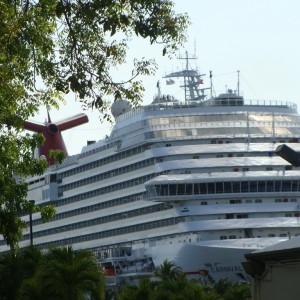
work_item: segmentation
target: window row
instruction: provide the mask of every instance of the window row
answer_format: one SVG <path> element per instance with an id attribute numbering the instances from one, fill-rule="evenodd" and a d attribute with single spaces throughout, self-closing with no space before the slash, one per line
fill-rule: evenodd
<path id="1" fill-rule="evenodd" d="M 61 186 L 58 190 L 60 193 L 71 189 L 90 184 L 103 180 L 116 176 L 129 172 L 131 172 L 154 164 L 154 158 L 150 158 L 150 159 L 145 160 L 129 165 L 119 168 L 111 170 L 110 171 L 95 175 L 96 176 L 87 177 L 81 180 L 72 182 L 72 183 Z"/>
<path id="2" fill-rule="evenodd" d="M 179 129 L 175 129 L 171 128 L 163 130 L 157 130 L 149 131 L 144 134 L 144 139 L 172 138 L 185 137 L 200 137 L 231 136 L 241 137 L 258 136 L 267 136 L 271 137 L 284 135 L 291 136 L 295 135 L 300 132 L 298 128 L 277 127 L 274 133 L 272 126 L 262 127 L 251 127 L 250 129 L 244 126 L 245 127 L 231 127 L 209 128 L 197 128 Z M 139 135 L 131 139 L 140 140 Z"/>
<path id="3" fill-rule="evenodd" d="M 132 187 L 143 183 L 151 179 L 156 176 L 158 175 L 156 174 L 149 174 L 145 176 L 143 176 L 119 183 L 93 190 L 83 193 L 74 195 L 64 199 L 62 199 L 56 202 L 60 204 L 60 205 L 64 205 L 75 202 L 99 196 L 104 194 L 109 193 L 123 189 Z"/>
<path id="4" fill-rule="evenodd" d="M 156 126 L 160 126 L 184 124 L 190 124 L 194 123 L 199 125 L 200 123 L 206 127 L 218 126 L 224 126 L 224 121 L 228 127 L 234 127 L 239 126 L 248 122 L 251 124 L 251 127 L 258 126 L 258 127 L 265 126 L 271 127 L 274 121 L 277 125 L 276 127 L 300 126 L 299 117 L 295 116 L 288 115 L 284 116 L 280 115 L 280 116 L 269 114 L 259 114 L 251 113 L 247 115 L 246 113 L 241 113 L 237 114 L 199 115 L 174 116 L 157 118 L 140 121 L 118 129 L 117 136 L 121 136 L 134 131 L 141 128 Z"/>
<path id="5" fill-rule="evenodd" d="M 169 210 L 173 206 L 161 203 L 155 205 L 141 208 L 116 214 L 108 215 L 101 217 L 93 219 L 88 219 L 88 220 L 70 224 L 71 225 L 66 225 L 59 227 L 44 230 L 40 231 L 34 231 L 33 238 L 43 237 L 54 234 L 59 233 L 70 231 L 97 225 L 116 221 L 143 215 L 147 214 L 156 213 L 160 211 Z M 24 235 L 23 240 L 29 239 L 29 234 Z M 34 222 L 32 226 L 36 225 L 42 222 Z M 56 217 L 52 220 L 62 219 L 59 215 L 57 219 Z"/>
<path id="6" fill-rule="evenodd" d="M 141 200 L 141 199 L 145 198 L 145 193 L 137 193 L 139 194 L 134 194 L 129 196 L 117 198 L 108 201 L 102 202 L 89 206 L 84 207 L 80 207 L 80 208 L 60 213 L 57 213 L 53 219 L 54 220 L 58 220 L 68 218 L 74 216 L 83 214 L 100 210 L 105 209 L 110 207 L 114 207 Z M 59 200 L 55 202 L 56 207 L 58 207 L 66 204 L 64 200 Z M 38 219 L 33 221 L 33 225 L 37 225 L 43 223 L 41 219 Z"/>
<path id="7" fill-rule="evenodd" d="M 299 117 L 295 116 L 288 115 L 284 116 L 280 116 L 269 114 L 259 114 L 249 113 L 247 118 L 247 113 L 241 113 L 237 114 L 233 114 L 199 115 L 175 116 L 151 119 L 144 121 L 144 126 L 151 126 L 164 125 L 184 123 L 188 124 L 193 123 L 200 123 L 223 122 L 239 122 L 243 121 L 256 122 L 284 122 L 286 123 L 295 122 L 299 125 Z"/>
<path id="8" fill-rule="evenodd" d="M 80 154 L 79 155 L 80 158 L 90 156 L 88 155 L 92 155 L 99 152 L 106 150 L 110 148 L 115 147 L 117 142 L 112 142 L 114 143 L 108 143 L 104 145 L 93 149 Z"/>
<path id="9" fill-rule="evenodd" d="M 143 152 L 147 149 L 148 149 L 148 146 L 144 145 L 143 146 L 130 149 L 126 151 L 123 151 L 118 153 L 86 164 L 72 169 L 61 173 L 57 174 L 58 179 L 62 179 L 66 177 L 75 175 L 79 173 L 93 169 L 106 164 L 123 159 L 124 158 L 132 156 Z"/>
<path id="10" fill-rule="evenodd" d="M 146 187 L 149 197 L 164 196 L 196 195 L 199 194 L 212 194 L 235 193 L 245 193 L 268 192 L 295 192 L 300 190 L 299 180 L 277 180 L 267 181 L 259 180 L 257 181 L 241 181 L 219 182 L 185 183 L 187 184 L 172 184 L 150 185 Z"/>
<path id="11" fill-rule="evenodd" d="M 177 224 L 183 220 L 181 217 L 172 218 L 161 220 L 140 224 L 124 227 L 117 228 L 105 231 L 69 238 L 62 239 L 57 241 L 44 243 L 45 244 L 35 245 L 44 249 L 48 249 L 52 247 L 58 247 L 68 245 L 72 245 L 78 243 L 107 238 L 114 236 L 122 235 L 132 233 L 143 231 L 170 226 Z"/>

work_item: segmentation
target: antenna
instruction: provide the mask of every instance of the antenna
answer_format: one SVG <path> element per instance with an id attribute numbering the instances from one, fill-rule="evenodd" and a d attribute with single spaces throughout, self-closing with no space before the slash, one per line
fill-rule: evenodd
<path id="1" fill-rule="evenodd" d="M 212 72 L 210 69 L 210 98 L 212 98 Z"/>
<path id="2" fill-rule="evenodd" d="M 157 86 L 158 94 L 158 98 L 162 97 L 161 96 L 160 82 L 161 81 L 157 81 Z"/>
<path id="3" fill-rule="evenodd" d="M 240 72 L 238 69 L 237 74 L 238 74 L 237 89 L 237 94 L 239 97 L 240 91 Z"/>

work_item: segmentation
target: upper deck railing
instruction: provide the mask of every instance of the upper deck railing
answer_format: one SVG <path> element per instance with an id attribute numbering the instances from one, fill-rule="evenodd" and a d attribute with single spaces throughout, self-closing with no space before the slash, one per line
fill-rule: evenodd
<path id="1" fill-rule="evenodd" d="M 297 112 L 297 105 L 294 103 L 286 101 L 272 100 L 245 100 L 240 98 L 226 99 L 222 99 L 216 98 L 203 101 L 193 101 L 181 102 L 177 101 L 163 102 L 159 102 L 152 104 L 135 108 L 128 112 L 121 115 L 117 117 L 117 122 L 139 114 L 150 111 L 157 111 L 174 109 L 183 108 L 206 107 L 242 107 L 240 108 L 247 107 L 283 107 Z"/>

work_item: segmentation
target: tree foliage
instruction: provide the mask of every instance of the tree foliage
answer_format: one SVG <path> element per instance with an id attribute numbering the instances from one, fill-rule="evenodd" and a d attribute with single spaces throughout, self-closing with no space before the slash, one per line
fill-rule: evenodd
<path id="1" fill-rule="evenodd" d="M 77 94 L 83 103 L 88 107 L 94 107 L 105 113 L 107 106 L 106 100 L 108 95 L 112 95 L 115 100 L 125 98 L 135 103 L 141 99 L 142 83 L 137 79 L 137 75 L 150 74 L 154 71 L 152 61 L 147 59 L 135 60 L 131 78 L 123 82 L 115 82 L 111 74 L 111 69 L 125 62 L 128 42 L 134 35 L 149 40 L 150 44 L 162 44 L 162 55 L 174 53 L 185 39 L 184 31 L 189 22 L 185 15 L 175 14 L 172 1 L 168 0 L 41 0 L 10 0 L 1 2 L 0 23 L 1 47 L 0 51 L 1 59 L 5 81 L 9 84 L 5 91 L 4 100 L 11 98 L 22 100 L 27 103 L 29 109 L 36 109 L 38 104 L 56 105 L 62 94 L 66 94 L 71 91 Z"/>
<path id="2" fill-rule="evenodd" d="M 16 255 L 9 253 L 0 255 L 0 300 L 45 300 L 60 299 L 65 300 L 82 299 L 101 300 L 105 298 L 107 300 L 184 300 L 188 299 L 195 300 L 251 300 L 251 292 L 250 285 L 245 283 L 233 283 L 225 279 L 206 285 L 201 285 L 196 279 L 192 280 L 188 280 L 182 271 L 172 263 L 171 273 L 168 270 L 170 265 L 168 261 L 157 269 L 166 269 L 165 276 L 157 277 L 154 281 L 147 278 L 140 279 L 138 285 L 122 285 L 117 289 L 105 288 L 103 275 L 100 270 L 92 253 L 84 250 L 74 251 L 71 247 L 55 248 L 43 253 L 35 247 L 29 247 L 20 250 Z"/>
<path id="3" fill-rule="evenodd" d="M 29 211 L 30 203 L 26 200 L 27 186 L 23 179 L 27 176 L 42 174 L 47 166 L 44 160 L 32 158 L 33 150 L 43 143 L 43 137 L 39 135 L 31 136 L 23 133 L 23 122 L 36 114 L 42 105 L 48 108 L 57 108 L 67 93 L 76 93 L 84 108 L 96 108 L 104 119 L 109 119 L 108 109 L 110 99 L 116 100 L 127 99 L 136 105 L 141 99 L 143 88 L 142 83 L 138 76 L 152 74 L 155 70 L 155 63 L 149 59 L 133 60 L 132 77 L 118 83 L 113 77 L 111 71 L 126 62 L 128 42 L 135 36 L 148 40 L 150 44 L 162 44 L 162 55 L 173 54 L 185 39 L 185 30 L 189 22 L 186 15 L 176 14 L 171 0 L 0 0 L 0 154 L 0 233 L 14 250 L 26 224 L 19 216 Z M 52 206 L 33 209 L 41 211 L 45 219 L 51 217 L 55 211 Z"/>
<path id="4" fill-rule="evenodd" d="M 161 265 L 157 267 L 155 271 L 155 275 L 161 279 L 162 281 L 167 282 L 175 281 L 184 277 L 184 272 L 183 274 L 182 268 L 176 265 L 172 262 L 168 260 L 165 260 Z"/>
<path id="5" fill-rule="evenodd" d="M 13 300 L 18 298 L 19 289 L 22 285 L 24 281 L 34 277 L 36 271 L 40 260 L 42 256 L 41 251 L 33 247 L 28 247 L 16 253 L 10 252 L 5 253 L 0 256 L 0 300 Z"/>
<path id="6" fill-rule="evenodd" d="M 85 250 L 75 251 L 70 247 L 66 247 L 64 248 L 60 248 L 52 249 L 43 256 L 34 277 L 35 281 L 39 287 L 44 299 L 63 299 L 65 300 L 86 299 L 88 294 L 91 300 L 100 300 L 104 298 L 104 283 L 103 276 L 98 266 L 95 258 L 91 252 Z"/>
<path id="7" fill-rule="evenodd" d="M 15 254 L 11 252 L 0 255 L 0 300 L 50 300 L 54 299 L 69 300 L 86 299 L 97 300 L 101 300 L 105 298 L 104 280 L 103 276 L 92 253 L 84 250 L 74 251 L 71 247 L 63 248 L 56 248 L 46 252 L 42 252 L 34 247 L 28 247 L 21 250 Z"/>

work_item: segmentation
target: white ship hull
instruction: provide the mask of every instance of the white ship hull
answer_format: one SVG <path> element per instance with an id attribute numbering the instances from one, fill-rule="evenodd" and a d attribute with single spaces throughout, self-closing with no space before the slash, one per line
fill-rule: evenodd
<path id="1" fill-rule="evenodd" d="M 203 275 L 207 275 L 214 281 L 226 278 L 234 282 L 245 281 L 249 281 L 250 279 L 242 266 L 241 262 L 245 261 L 244 254 L 263 248 L 268 245 L 279 242 L 279 240 L 266 240 L 262 241 L 257 239 L 247 240 L 240 240 L 236 243 L 230 242 L 224 245 L 226 243 L 214 242 L 201 242 L 181 245 L 176 247 L 172 246 L 157 247 L 150 252 L 156 265 L 160 265 L 164 259 L 168 259 L 183 268 L 184 272 L 189 276 L 204 280 Z"/>
<path id="2" fill-rule="evenodd" d="M 115 256 L 113 260 L 108 259 L 107 261 L 113 261 L 114 271 L 109 275 L 113 275 L 115 281 L 121 278 L 125 281 L 133 282 L 138 278 L 146 276 L 147 277 L 155 278 L 154 271 L 155 267 L 159 266 L 166 260 L 170 261 L 181 267 L 188 278 L 197 280 L 202 283 L 206 283 L 208 281 L 215 282 L 221 279 L 228 279 L 233 282 L 246 282 L 250 281 L 250 277 L 245 271 L 241 263 L 245 261 L 245 254 L 284 241 L 285 239 L 272 238 L 266 239 L 242 239 L 235 241 L 229 241 L 220 243 L 220 241 L 188 242 L 189 240 L 181 240 L 177 238 L 170 239 L 166 238 L 164 242 L 150 246 L 144 243 L 142 249 L 138 243 L 137 248 L 133 247 L 132 252 L 128 255 Z M 143 263 L 135 263 L 133 267 L 127 267 L 126 261 L 145 262 Z M 146 262 L 151 261 L 154 267 L 150 268 Z M 115 271 L 123 264 L 124 268 L 117 272 Z"/>

